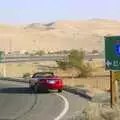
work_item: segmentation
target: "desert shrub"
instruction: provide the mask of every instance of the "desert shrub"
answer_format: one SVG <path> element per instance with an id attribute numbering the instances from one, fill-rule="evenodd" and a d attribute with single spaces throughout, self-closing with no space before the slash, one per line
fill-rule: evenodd
<path id="1" fill-rule="evenodd" d="M 100 52 L 97 50 L 92 50 L 92 54 L 95 54 Z"/>
<path id="2" fill-rule="evenodd" d="M 68 57 L 69 60 L 67 61 L 56 61 L 60 69 L 67 70 L 67 68 L 76 68 L 79 72 L 78 77 L 86 77 L 90 75 L 91 75 L 92 69 L 90 65 L 85 63 L 84 62 L 84 55 L 85 55 L 84 51 L 80 50 L 82 51 L 75 50 L 71 50 Z"/>
<path id="3" fill-rule="evenodd" d="M 36 55 L 40 56 L 45 55 L 45 51 L 41 50 L 37 51 L 36 51 L 35 55 Z"/>
<path id="4" fill-rule="evenodd" d="M 27 78 L 31 76 L 31 74 L 29 73 L 24 73 L 23 76 L 23 78 Z"/>
<path id="5" fill-rule="evenodd" d="M 120 108 L 117 106 L 116 105 L 113 109 L 108 106 L 104 106 L 101 104 L 95 103 L 91 103 L 84 109 L 83 114 L 84 116 L 84 120 L 120 120 Z"/>
<path id="6" fill-rule="evenodd" d="M 83 64 L 80 69 L 81 73 L 80 71 L 79 77 L 87 77 L 91 75 L 92 69 L 90 65 L 91 64 L 86 63 L 88 64 Z"/>

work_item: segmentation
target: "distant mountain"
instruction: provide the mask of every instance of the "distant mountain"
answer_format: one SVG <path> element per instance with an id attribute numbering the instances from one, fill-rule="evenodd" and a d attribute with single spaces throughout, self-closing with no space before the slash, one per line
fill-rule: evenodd
<path id="1" fill-rule="evenodd" d="M 22 50 L 23 51 L 28 50 L 26 51 L 40 50 L 44 50 L 48 52 L 65 50 L 74 49 L 81 49 L 81 48 L 87 51 L 97 50 L 99 51 L 103 51 L 104 49 L 104 36 L 109 35 L 120 35 L 120 23 L 119 21 L 103 19 L 92 19 L 88 20 L 69 20 L 59 21 L 47 23 L 32 23 L 28 25 L 24 26 L 19 26 L 4 25 L 0 25 L 0 48 L 1 50 L 12 51 L 18 51 Z"/>
<path id="2" fill-rule="evenodd" d="M 33 23 L 26 26 L 25 28 L 30 28 L 34 29 L 47 30 L 54 29 L 55 27 L 56 22 L 55 24 L 55 22 L 51 22 L 49 23 L 44 23 L 46 24 L 38 23 Z"/>

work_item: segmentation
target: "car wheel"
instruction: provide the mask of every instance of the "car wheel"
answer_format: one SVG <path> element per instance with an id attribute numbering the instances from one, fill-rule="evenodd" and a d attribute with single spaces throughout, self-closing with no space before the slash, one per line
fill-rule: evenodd
<path id="1" fill-rule="evenodd" d="M 58 93 L 62 92 L 62 89 L 58 89 Z"/>
<path id="2" fill-rule="evenodd" d="M 30 89 L 34 89 L 34 86 L 33 85 L 29 85 L 29 87 Z"/>
<path id="3" fill-rule="evenodd" d="M 39 89 L 37 85 L 35 85 L 34 88 L 34 92 L 37 93 L 38 93 Z"/>

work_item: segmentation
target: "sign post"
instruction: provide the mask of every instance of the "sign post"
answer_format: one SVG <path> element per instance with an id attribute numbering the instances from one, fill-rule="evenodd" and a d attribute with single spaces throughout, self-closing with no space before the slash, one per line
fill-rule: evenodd
<path id="1" fill-rule="evenodd" d="M 112 108 L 114 104 L 115 106 L 117 96 L 116 93 L 116 78 L 115 71 L 120 71 L 120 36 L 107 36 L 109 37 L 105 37 L 105 69 L 110 71 L 110 83 L 111 99 L 111 106 Z"/>
<path id="2" fill-rule="evenodd" d="M 115 73 L 111 71 L 110 72 L 110 84 L 111 98 L 111 102 L 110 100 L 111 104 L 111 109 L 113 106 L 113 104 L 114 106 L 117 100 L 116 99 L 116 84 Z"/>

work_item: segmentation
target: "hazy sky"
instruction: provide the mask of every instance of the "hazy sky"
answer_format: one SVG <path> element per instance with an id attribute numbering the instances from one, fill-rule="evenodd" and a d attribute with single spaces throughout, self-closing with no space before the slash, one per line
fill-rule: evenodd
<path id="1" fill-rule="evenodd" d="M 120 0 L 0 0 L 0 23 L 24 23 L 37 22 L 46 21 L 59 20 L 78 19 L 83 19 L 100 18 L 104 18 L 115 19 L 120 20 Z"/>

